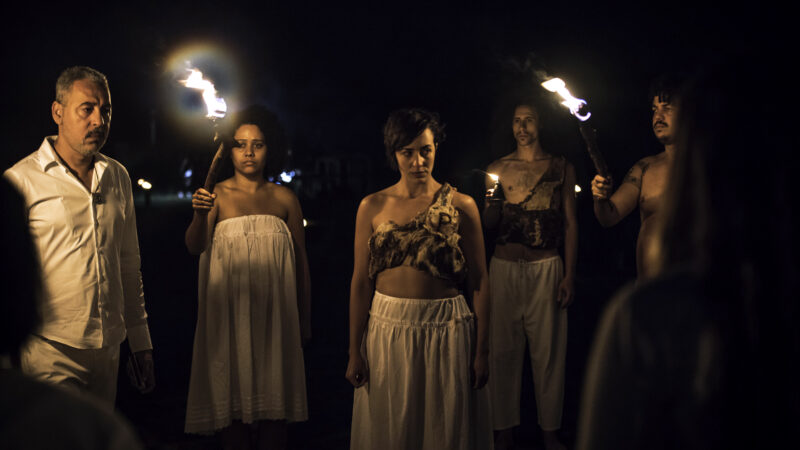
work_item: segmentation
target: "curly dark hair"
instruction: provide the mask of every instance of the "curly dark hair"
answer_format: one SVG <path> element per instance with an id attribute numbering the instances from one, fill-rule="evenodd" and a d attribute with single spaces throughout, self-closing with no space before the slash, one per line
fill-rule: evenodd
<path id="1" fill-rule="evenodd" d="M 428 111 L 421 108 L 405 108 L 391 112 L 383 128 L 385 151 L 388 163 L 393 170 L 398 170 L 395 152 L 407 145 L 423 133 L 425 129 L 430 129 L 434 138 L 434 144 L 436 148 L 445 140 L 446 136 L 444 130 L 445 126 L 441 122 L 438 113 Z"/>
<path id="2" fill-rule="evenodd" d="M 238 128 L 243 125 L 248 124 L 257 126 L 264 136 L 267 149 L 264 172 L 265 178 L 276 177 L 284 170 L 288 155 L 288 139 L 285 131 L 276 114 L 264 107 L 259 105 L 251 105 L 234 115 L 228 123 L 228 132 L 231 139 Z"/>

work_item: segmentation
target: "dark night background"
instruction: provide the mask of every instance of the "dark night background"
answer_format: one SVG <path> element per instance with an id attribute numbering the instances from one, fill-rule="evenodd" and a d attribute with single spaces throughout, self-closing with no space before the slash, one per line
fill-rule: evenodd
<path id="1" fill-rule="evenodd" d="M 355 211 L 362 196 L 393 183 L 396 177 L 384 164 L 381 127 L 391 109 L 416 105 L 440 112 L 449 137 L 437 153 L 435 176 L 480 199 L 482 178 L 473 170 L 514 149 L 506 100 L 523 91 L 543 93 L 530 72 L 518 69 L 527 61 L 566 81 L 572 93 L 589 101 L 602 149 L 617 181 L 637 159 L 660 151 L 651 131 L 647 87 L 654 76 L 667 71 L 691 72 L 698 64 L 750 44 L 776 51 L 787 45 L 775 30 L 791 33 L 779 17 L 788 13 L 755 3 L 737 9 L 650 3 L 636 7 L 564 2 L 559 6 L 543 6 L 542 2 L 476 7 L 443 7 L 397 2 L 363 8 L 296 2 L 292 5 L 200 1 L 117 5 L 109 3 L 39 4 L 27 1 L 6 12 L 2 32 L 4 103 L 0 171 L 39 147 L 43 137 L 58 131 L 49 114 L 56 77 L 68 65 L 90 65 L 109 77 L 113 106 L 112 132 L 103 152 L 123 162 L 133 179 L 146 178 L 155 185 L 149 200 L 138 190 L 137 207 L 143 273 L 158 380 L 157 391 L 144 397 L 133 392 L 121 371 L 117 407 L 135 426 L 149 448 L 214 448 L 214 439 L 182 434 L 196 311 L 196 261 L 183 247 L 183 233 L 191 218 L 191 205 L 176 194 L 198 187 L 212 156 L 211 129 L 198 96 L 178 84 L 188 59 L 209 77 L 234 111 L 250 103 L 262 103 L 277 112 L 290 134 L 292 146 L 290 167 L 301 172 L 292 182 L 308 219 L 307 240 L 312 280 L 314 341 L 306 353 L 311 421 L 290 427 L 290 440 L 296 448 L 347 449 L 353 390 L 343 377 L 346 364 L 347 314 Z M 594 174 L 573 118 L 547 94 L 547 149 L 567 155 L 578 171 L 580 240 L 576 302 L 571 306 L 566 400 L 562 436 L 568 444 L 573 443 L 584 363 L 599 313 L 612 293 L 635 276 L 634 247 L 639 224 L 637 212 L 612 229 L 601 229 L 592 216 L 589 181 Z M 539 448 L 530 374 L 527 367 L 523 391 L 523 425 L 516 436 L 524 448 Z M 188 167 L 195 171 L 190 187 L 185 187 L 182 175 Z"/>

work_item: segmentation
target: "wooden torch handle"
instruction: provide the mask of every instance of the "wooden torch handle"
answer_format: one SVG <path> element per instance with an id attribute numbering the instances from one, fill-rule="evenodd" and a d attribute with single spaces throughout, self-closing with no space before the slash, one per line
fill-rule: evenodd
<path id="1" fill-rule="evenodd" d="M 605 178 L 609 177 L 610 173 L 608 167 L 604 158 L 600 152 L 597 144 L 596 131 L 586 122 L 581 122 L 579 125 L 580 131 L 587 145 L 587 150 L 598 174 Z"/>
<path id="2" fill-rule="evenodd" d="M 204 185 L 204 189 L 209 192 L 212 193 L 218 178 L 220 169 L 221 169 L 223 161 L 229 156 L 230 149 L 226 148 L 223 141 L 221 141 L 209 168 Z"/>

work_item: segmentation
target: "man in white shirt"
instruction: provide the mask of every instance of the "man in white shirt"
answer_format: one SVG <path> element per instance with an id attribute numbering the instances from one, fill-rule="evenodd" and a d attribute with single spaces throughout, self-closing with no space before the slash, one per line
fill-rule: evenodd
<path id="1" fill-rule="evenodd" d="M 45 138 L 38 150 L 20 161 L 5 172 L 5 176 L 18 188 L 25 198 L 29 227 L 37 249 L 43 277 L 42 328 L 21 350 L 20 361 L 24 373 L 43 381 L 90 392 L 112 404 L 115 400 L 120 344 L 127 336 L 133 354 L 132 363 L 136 387 L 143 392 L 150 392 L 155 385 L 151 344 L 144 304 L 135 216 L 130 179 L 124 167 L 117 161 L 99 153 L 108 135 L 111 116 L 110 94 L 106 77 L 92 68 L 78 66 L 64 70 L 56 83 L 56 98 L 51 107 L 52 116 L 58 127 L 58 135 Z"/>

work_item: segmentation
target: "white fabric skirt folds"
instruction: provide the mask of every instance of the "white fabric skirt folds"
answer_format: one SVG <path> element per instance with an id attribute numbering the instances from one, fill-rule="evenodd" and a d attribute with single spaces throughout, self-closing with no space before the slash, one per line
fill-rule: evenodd
<path id="1" fill-rule="evenodd" d="M 492 449 L 491 415 L 487 389 L 474 390 L 471 385 L 474 333 L 473 315 L 462 296 L 443 299 L 408 299 L 392 297 L 376 292 L 372 302 L 364 349 L 369 369 L 369 382 L 355 391 L 350 449 Z"/>
<path id="2" fill-rule="evenodd" d="M 199 304 L 186 417 L 185 431 L 191 433 L 207 433 L 229 426 L 234 419 L 249 423 L 260 420 L 302 421 L 307 419 L 305 375 L 297 305 L 294 250 L 290 232 L 282 219 L 269 215 L 251 215 L 224 220 L 217 223 L 210 248 L 202 254 L 199 267 Z"/>

